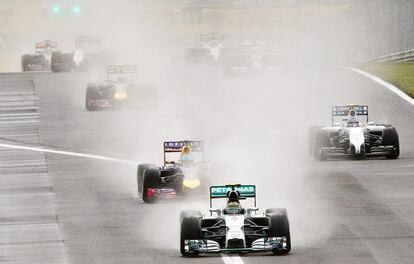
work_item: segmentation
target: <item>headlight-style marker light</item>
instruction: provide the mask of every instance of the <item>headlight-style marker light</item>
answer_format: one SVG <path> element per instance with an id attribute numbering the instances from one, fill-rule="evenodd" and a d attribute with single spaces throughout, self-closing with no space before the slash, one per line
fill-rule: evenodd
<path id="1" fill-rule="evenodd" d="M 114 98 L 117 100 L 123 100 L 127 98 L 128 96 L 129 95 L 125 92 L 115 92 L 114 94 Z"/>
<path id="2" fill-rule="evenodd" d="M 191 189 L 194 189 L 200 186 L 200 181 L 197 179 L 184 179 L 183 182 L 184 187 Z"/>

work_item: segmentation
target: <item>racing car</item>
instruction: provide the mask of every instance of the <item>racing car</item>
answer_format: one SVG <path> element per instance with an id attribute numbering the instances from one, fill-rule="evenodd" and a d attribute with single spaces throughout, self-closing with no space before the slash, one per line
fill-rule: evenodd
<path id="1" fill-rule="evenodd" d="M 223 60 L 223 73 L 227 75 L 234 75 L 250 73 L 271 72 L 279 72 L 285 67 L 285 61 L 282 55 L 274 51 L 267 46 L 265 41 L 261 39 L 245 39 L 240 42 L 240 44 L 232 49 L 228 49 Z"/>
<path id="2" fill-rule="evenodd" d="M 340 155 L 346 155 L 356 159 L 362 159 L 368 156 L 383 156 L 388 159 L 394 159 L 398 158 L 400 154 L 399 137 L 396 128 L 389 124 L 372 122 L 368 122 L 368 106 L 364 105 L 347 105 L 343 106 L 332 106 L 332 126 L 324 127 L 314 127 L 310 129 L 309 142 L 309 147 L 310 153 L 316 160 L 323 160 Z"/>
<path id="3" fill-rule="evenodd" d="M 106 65 L 115 63 L 115 58 L 114 54 L 110 51 L 101 49 L 101 41 L 99 38 L 86 36 L 81 36 L 76 39 L 76 49 L 72 51 L 68 51 L 64 52 L 60 51 L 53 51 L 51 58 L 51 68 L 52 72 L 63 72 L 81 70 L 87 70 L 95 68 L 103 67 Z"/>
<path id="4" fill-rule="evenodd" d="M 146 100 L 154 101 L 156 96 L 156 88 L 141 84 L 138 84 L 137 79 L 137 65 L 107 65 L 107 79 L 103 82 L 92 82 L 87 85 L 85 100 L 85 108 L 89 111 L 94 111 L 108 109 L 115 109 L 124 106 L 132 106 L 136 104 L 142 103 Z"/>
<path id="5" fill-rule="evenodd" d="M 49 40 L 44 40 L 46 41 L 35 43 L 35 54 L 26 54 L 22 55 L 21 60 L 21 68 L 23 72 L 28 71 L 49 71 L 50 69 L 51 58 L 52 52 L 58 47 L 57 42 Z"/>
<path id="6" fill-rule="evenodd" d="M 228 253 L 269 252 L 285 254 L 291 252 L 291 243 L 289 223 L 287 210 L 283 208 L 270 208 L 261 213 L 256 206 L 256 185 L 247 185 L 234 184 L 222 186 L 210 186 L 210 216 L 204 216 L 199 210 L 189 210 L 180 212 L 180 251 L 183 256 L 196 256 L 202 253 Z M 222 209 L 213 208 L 213 199 L 227 199 L 226 206 Z M 250 198 L 254 199 L 254 206 L 249 208 L 243 208 L 240 202 Z"/>
<path id="7" fill-rule="evenodd" d="M 225 46 L 223 39 L 223 35 L 215 32 L 204 34 L 200 34 L 200 41 L 198 44 L 191 46 L 187 48 L 186 55 L 187 61 L 192 63 L 203 64 L 208 64 L 217 63 L 222 55 L 222 51 Z"/>
<path id="8" fill-rule="evenodd" d="M 138 195 L 146 203 L 153 203 L 160 199 L 164 199 L 181 197 L 193 193 L 193 194 L 202 189 L 207 179 L 208 167 L 204 159 L 204 143 L 200 141 L 182 140 L 184 141 L 168 141 L 164 142 L 164 166 L 158 166 L 151 164 L 139 164 L 137 174 Z"/>

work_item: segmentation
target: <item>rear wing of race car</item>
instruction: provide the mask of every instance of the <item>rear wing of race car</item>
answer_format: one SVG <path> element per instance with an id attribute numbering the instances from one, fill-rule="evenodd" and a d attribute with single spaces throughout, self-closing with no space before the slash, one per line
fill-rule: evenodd
<path id="1" fill-rule="evenodd" d="M 35 45 L 35 52 L 38 53 L 47 53 L 51 52 L 56 49 L 57 49 L 58 45 L 59 44 L 55 41 L 49 40 L 44 40 L 46 41 L 38 42 Z"/>
<path id="2" fill-rule="evenodd" d="M 254 185 L 228 184 L 230 185 L 218 186 L 210 186 L 210 208 L 212 208 L 212 203 L 213 199 L 226 198 L 227 198 L 228 194 L 228 192 L 233 191 L 237 191 L 239 194 L 239 199 L 243 199 L 252 198 L 254 199 L 254 207 L 256 207 L 256 186 Z"/>
<path id="3" fill-rule="evenodd" d="M 333 106 L 332 109 L 332 124 L 336 124 L 340 123 L 341 124 L 344 122 L 348 121 L 349 115 L 350 110 L 355 110 L 356 114 L 356 119 L 361 123 L 368 123 L 368 106 L 364 105 L 347 105 L 343 106 Z"/>
<path id="4" fill-rule="evenodd" d="M 224 37 L 224 35 L 216 32 L 210 32 L 212 33 L 202 34 L 200 36 L 200 40 L 201 42 L 216 41 L 223 41 Z"/>
<path id="5" fill-rule="evenodd" d="M 80 36 L 76 38 L 76 49 L 86 51 L 97 51 L 101 49 L 101 39 L 97 37 L 85 36 Z"/>
<path id="6" fill-rule="evenodd" d="M 107 68 L 107 79 L 114 82 L 127 82 L 136 81 L 137 79 L 137 65 L 124 65 L 119 64 L 115 65 L 108 65 Z"/>
<path id="7" fill-rule="evenodd" d="M 204 156 L 204 145 L 203 141 L 181 140 L 183 141 L 166 141 L 163 143 L 164 151 L 164 165 L 169 164 L 172 162 L 167 160 L 166 154 L 169 153 L 181 153 L 183 147 L 186 146 L 190 147 L 193 152 L 201 152 Z"/>

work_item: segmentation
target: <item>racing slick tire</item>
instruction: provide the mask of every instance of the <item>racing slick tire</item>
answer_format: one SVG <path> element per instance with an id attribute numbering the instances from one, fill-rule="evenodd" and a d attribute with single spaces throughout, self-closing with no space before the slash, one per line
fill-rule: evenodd
<path id="1" fill-rule="evenodd" d="M 87 111 L 94 111 L 98 110 L 98 108 L 90 104 L 90 101 L 95 99 L 97 98 L 98 90 L 99 88 L 95 86 L 91 86 L 89 83 L 86 90 L 85 103 L 85 107 Z"/>
<path id="2" fill-rule="evenodd" d="M 270 209 L 266 209 L 265 214 L 267 216 L 269 216 L 277 214 L 283 214 L 287 215 L 287 210 L 284 208 L 268 208 Z"/>
<path id="3" fill-rule="evenodd" d="M 288 254 L 291 250 L 291 242 L 290 233 L 289 222 L 286 209 L 282 208 L 272 208 L 266 210 L 266 216 L 268 217 L 269 221 L 269 226 L 268 237 L 285 237 L 286 239 L 286 248 L 283 250 L 275 250 L 274 253 L 283 253 Z"/>
<path id="4" fill-rule="evenodd" d="M 137 170 L 137 179 L 138 195 L 143 193 L 143 183 L 144 171 L 149 168 L 151 167 L 155 167 L 154 165 L 150 164 L 139 164 Z"/>
<path id="5" fill-rule="evenodd" d="M 385 155 L 386 158 L 389 159 L 396 159 L 399 157 L 400 153 L 399 137 L 397 131 L 395 127 L 386 127 L 383 131 L 383 145 L 386 146 L 393 146 L 395 150 L 393 153 Z"/>
<path id="6" fill-rule="evenodd" d="M 321 128 L 315 130 L 312 139 L 312 154 L 315 159 L 320 161 L 327 160 L 327 156 L 321 151 L 321 148 L 330 146 L 329 132 Z"/>
<path id="7" fill-rule="evenodd" d="M 189 217 L 196 217 L 200 219 L 202 218 L 202 214 L 201 211 L 197 210 L 183 210 L 185 211 L 181 211 L 180 216 L 180 222 L 184 219 L 182 218 Z"/>
<path id="8" fill-rule="evenodd" d="M 56 52 L 52 52 L 50 66 L 52 72 L 61 72 L 61 70 L 57 64 L 57 63 L 61 63 L 63 59 L 63 55 L 62 52 L 58 51 L 54 51 Z"/>
<path id="9" fill-rule="evenodd" d="M 143 178 L 143 183 L 142 200 L 146 203 L 151 203 L 156 201 L 156 198 L 152 190 L 158 188 L 160 183 L 160 170 L 157 168 L 149 168 L 145 170 L 144 169 Z"/>
<path id="10" fill-rule="evenodd" d="M 28 66 L 30 63 L 31 58 L 32 60 L 32 56 L 28 54 L 24 54 L 26 55 L 22 55 L 21 60 L 21 68 L 22 72 L 28 71 L 29 69 L 28 70 Z"/>
<path id="11" fill-rule="evenodd" d="M 308 151 L 310 156 L 314 155 L 313 154 L 314 142 L 314 138 L 316 131 L 322 128 L 321 126 L 311 126 L 308 131 Z"/>
<path id="12" fill-rule="evenodd" d="M 392 126 L 392 125 L 388 123 L 377 123 L 374 125 L 379 126 L 383 126 L 387 128 L 393 127 Z"/>
<path id="13" fill-rule="evenodd" d="M 200 251 L 196 249 L 194 251 L 190 252 L 186 252 L 185 247 L 185 241 L 188 240 L 200 240 L 201 238 L 201 229 L 200 218 L 196 216 L 186 216 L 181 219 L 180 228 L 180 251 L 183 257 L 193 257 L 199 255 Z"/>

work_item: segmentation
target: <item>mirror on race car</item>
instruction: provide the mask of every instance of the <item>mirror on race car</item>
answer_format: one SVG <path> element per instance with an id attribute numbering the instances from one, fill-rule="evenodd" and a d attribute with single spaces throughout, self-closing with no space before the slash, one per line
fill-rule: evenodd
<path id="1" fill-rule="evenodd" d="M 247 208 L 247 214 L 252 214 L 254 212 L 255 213 L 260 210 L 258 209 L 260 208 L 254 207 L 250 207 L 252 208 Z"/>
<path id="2" fill-rule="evenodd" d="M 209 208 L 209 210 L 211 214 L 214 213 L 216 213 L 219 217 L 221 214 L 221 210 L 217 208 Z"/>

